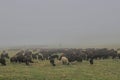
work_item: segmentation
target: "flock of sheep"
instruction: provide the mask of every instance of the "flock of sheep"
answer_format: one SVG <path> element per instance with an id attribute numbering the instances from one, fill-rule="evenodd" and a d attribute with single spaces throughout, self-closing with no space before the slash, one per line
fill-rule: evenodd
<path id="1" fill-rule="evenodd" d="M 41 50 L 35 49 L 30 50 L 28 49 L 24 50 L 20 50 L 17 52 L 16 53 L 14 56 L 10 57 L 9 58 L 9 53 L 7 53 L 4 49 L 0 55 L 0 62 L 2 65 L 6 65 L 6 58 L 8 58 L 9 59 L 11 63 L 25 63 L 26 65 L 30 65 L 30 63 L 34 63 L 35 58 L 37 60 L 49 60 L 52 65 L 55 66 L 56 66 L 55 61 L 55 59 L 62 61 L 63 64 L 67 64 L 68 65 L 72 62 L 76 61 L 81 62 L 84 60 L 90 61 L 89 62 L 90 64 L 94 64 L 93 60 L 100 59 L 106 59 L 110 58 L 114 59 L 116 58 L 120 59 L 120 55 L 119 51 L 120 53 L 119 49 L 117 50 L 104 48 L 100 49 L 91 48 L 85 49 L 75 49 L 71 48 L 73 49 L 63 48 L 65 49 L 39 49 Z"/>

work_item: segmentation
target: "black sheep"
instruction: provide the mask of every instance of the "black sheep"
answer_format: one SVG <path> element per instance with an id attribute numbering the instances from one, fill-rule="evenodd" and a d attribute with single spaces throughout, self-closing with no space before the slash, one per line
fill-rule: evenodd
<path id="1" fill-rule="evenodd" d="M 93 59 L 94 58 L 90 58 L 90 61 L 89 61 L 92 66 L 94 64 Z"/>
<path id="2" fill-rule="evenodd" d="M 55 62 L 55 58 L 50 55 L 49 57 L 50 63 L 54 66 L 56 66 Z"/>

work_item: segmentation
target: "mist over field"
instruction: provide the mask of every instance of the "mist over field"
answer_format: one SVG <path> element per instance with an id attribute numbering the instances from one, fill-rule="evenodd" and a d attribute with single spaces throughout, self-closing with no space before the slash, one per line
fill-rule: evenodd
<path id="1" fill-rule="evenodd" d="M 0 0 L 0 47 L 16 47 L 20 46 L 24 47 L 29 46 L 38 46 L 36 47 L 42 46 L 62 48 L 62 47 L 75 48 L 87 48 L 91 47 L 104 48 L 104 47 L 111 48 L 120 48 L 120 14 L 120 4 L 119 6 L 120 1 L 118 0 Z"/>

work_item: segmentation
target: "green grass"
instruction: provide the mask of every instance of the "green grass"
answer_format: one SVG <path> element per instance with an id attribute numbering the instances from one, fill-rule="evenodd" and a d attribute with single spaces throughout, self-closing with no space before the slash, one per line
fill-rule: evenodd
<path id="1" fill-rule="evenodd" d="M 14 64 L 7 62 L 7 66 L 1 66 L 0 64 L 0 80 L 120 80 L 120 60 L 116 60 L 109 59 L 105 60 L 95 60 L 94 65 L 90 65 L 88 61 L 85 61 L 82 63 L 77 62 L 70 65 L 63 65 L 57 61 L 56 62 L 56 67 L 50 66 L 52 65 L 48 62 L 50 61 L 34 61 L 36 62 L 30 65 L 31 66 L 26 66 L 26 65 L 22 63 L 23 64 Z"/>

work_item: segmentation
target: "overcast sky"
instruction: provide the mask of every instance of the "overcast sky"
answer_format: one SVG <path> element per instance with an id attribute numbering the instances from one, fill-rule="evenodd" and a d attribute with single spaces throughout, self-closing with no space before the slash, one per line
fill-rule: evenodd
<path id="1" fill-rule="evenodd" d="M 102 47 L 118 47 L 120 44 L 120 0 L 0 0 L 0 47 L 7 46 L 14 46 L 35 45 L 55 45 L 63 47 Z"/>

